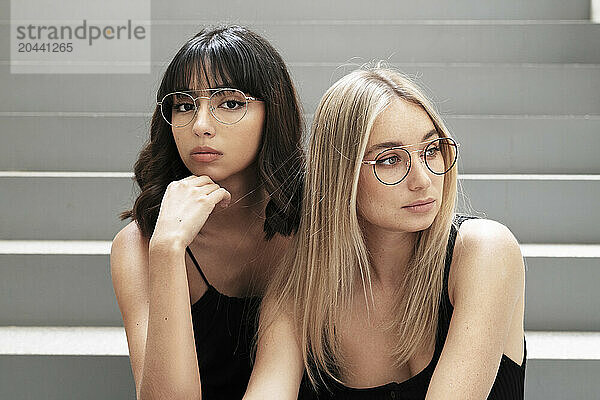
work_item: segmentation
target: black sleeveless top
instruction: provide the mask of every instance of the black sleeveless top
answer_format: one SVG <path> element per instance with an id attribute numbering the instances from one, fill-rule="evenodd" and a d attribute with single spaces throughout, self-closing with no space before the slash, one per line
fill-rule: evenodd
<path id="1" fill-rule="evenodd" d="M 191 251 L 188 246 L 186 250 L 208 287 L 206 291 L 200 299 L 191 306 L 191 311 L 203 400 L 224 399 L 230 400 L 242 398 L 247 387 L 252 367 L 250 358 L 252 342 L 257 328 L 260 297 L 251 297 L 241 298 L 227 296 L 217 291 L 207 280 Z"/>
<path id="2" fill-rule="evenodd" d="M 324 390 L 316 394 L 312 388 L 305 373 L 301 386 L 298 399 L 304 400 L 315 399 L 375 400 L 382 399 L 424 400 L 430 381 L 442 351 L 448 331 L 453 309 L 448 292 L 448 279 L 458 227 L 465 220 L 480 217 L 457 214 L 451 229 L 446 254 L 444 277 L 444 289 L 440 301 L 440 310 L 436 335 L 436 342 L 434 354 L 430 363 L 418 374 L 402 382 L 392 382 L 378 387 L 357 389 L 344 386 L 332 380 L 327 381 L 332 391 L 331 393 Z M 504 354 L 503 354 L 493 386 L 487 400 L 521 400 L 524 396 L 524 385 L 527 351 L 524 336 L 524 355 L 521 365 L 518 364 Z"/>

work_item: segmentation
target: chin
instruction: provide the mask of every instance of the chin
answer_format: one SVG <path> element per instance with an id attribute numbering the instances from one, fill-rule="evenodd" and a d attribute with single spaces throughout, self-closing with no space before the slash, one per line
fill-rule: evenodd
<path id="1" fill-rule="evenodd" d="M 193 168 L 188 168 L 194 175 L 199 176 L 203 176 L 205 175 L 211 178 L 214 182 L 222 181 L 230 175 L 222 168 L 224 167 L 220 166 L 205 164 L 207 165 L 194 165 Z"/>
<path id="2" fill-rule="evenodd" d="M 403 217 L 404 222 L 403 225 L 406 231 L 410 231 L 415 232 L 425 230 L 429 228 L 433 223 L 437 214 L 433 212 L 418 214 L 408 212 L 407 211 Z"/>
<path id="3" fill-rule="evenodd" d="M 410 226 L 405 225 L 399 230 L 405 232 L 410 232 L 414 233 L 426 230 L 427 229 L 431 226 L 431 223 L 427 224 L 421 224 L 409 225 Z"/>
<path id="4" fill-rule="evenodd" d="M 391 233 L 415 233 L 426 229 L 430 227 L 433 222 L 425 221 L 410 220 L 404 217 L 401 221 L 394 221 L 397 222 L 393 225 L 390 224 L 391 220 L 389 218 L 388 220 L 375 223 L 371 224 L 380 228 Z"/>

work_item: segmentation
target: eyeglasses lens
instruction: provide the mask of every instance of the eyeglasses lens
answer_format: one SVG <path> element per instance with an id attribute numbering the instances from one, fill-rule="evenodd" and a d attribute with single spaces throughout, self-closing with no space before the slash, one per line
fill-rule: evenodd
<path id="1" fill-rule="evenodd" d="M 211 113 L 215 119 L 224 124 L 234 124 L 240 121 L 245 115 L 247 111 L 247 101 L 244 93 L 235 89 L 222 89 L 212 93 L 209 100 L 209 108 Z M 197 109 L 193 95 L 181 92 L 177 92 L 168 95 L 163 98 L 161 105 L 161 113 L 166 122 L 175 127 L 182 127 L 186 126 L 192 122 L 196 115 Z"/>
<path id="2" fill-rule="evenodd" d="M 410 155 L 409 151 L 403 148 L 387 150 L 379 154 L 374 165 L 375 174 L 379 180 L 386 184 L 392 185 L 400 182 L 408 175 L 410 162 Z M 440 138 L 433 141 L 427 145 L 421 154 L 429 170 L 435 174 L 440 175 L 444 174 L 450 170 L 456 161 L 457 153 L 456 143 L 450 138 Z"/>

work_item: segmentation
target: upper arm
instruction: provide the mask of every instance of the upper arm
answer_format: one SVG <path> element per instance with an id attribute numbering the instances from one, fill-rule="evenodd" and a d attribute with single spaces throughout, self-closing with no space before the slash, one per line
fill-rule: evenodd
<path id="1" fill-rule="evenodd" d="M 255 362 L 244 400 L 257 399 L 297 399 L 300 384 L 304 370 L 304 366 L 300 349 L 291 318 L 286 313 L 281 313 L 273 321 L 259 338 Z M 261 313 L 261 320 L 266 318 L 264 307 Z"/>
<path id="2" fill-rule="evenodd" d="M 499 367 L 517 301 L 524 289 L 525 271 L 523 259 L 518 242 L 508 228 L 497 222 L 489 220 L 472 220 L 464 223 L 457 240 L 452 263 L 455 271 L 454 288 L 454 309 L 444 347 L 430 383 L 426 400 L 441 399 L 486 399 L 492 387 Z"/>
<path id="3" fill-rule="evenodd" d="M 115 294 L 121 312 L 127 339 L 132 370 L 136 386 L 136 393 L 139 393 L 143 368 L 148 321 L 149 301 L 148 276 L 148 242 L 141 234 L 135 222 L 131 222 L 116 235 L 112 243 L 110 257 L 111 275 Z"/>

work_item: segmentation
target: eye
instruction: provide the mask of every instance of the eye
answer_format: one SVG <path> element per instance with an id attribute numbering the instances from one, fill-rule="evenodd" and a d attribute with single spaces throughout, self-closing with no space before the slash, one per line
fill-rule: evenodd
<path id="1" fill-rule="evenodd" d="M 392 166 L 400 162 L 401 161 L 399 157 L 397 155 L 393 155 L 388 157 L 387 157 L 377 160 L 377 164 L 380 165 L 388 166 Z"/>
<path id="2" fill-rule="evenodd" d="M 194 110 L 194 104 L 192 103 L 185 103 L 181 102 L 183 103 L 174 104 L 173 106 L 173 110 L 177 112 L 188 112 Z"/>
<path id="3" fill-rule="evenodd" d="M 434 157 L 440 152 L 440 148 L 438 147 L 431 147 L 427 149 L 426 153 L 426 157 Z"/>
<path id="4" fill-rule="evenodd" d="M 228 99 L 219 104 L 219 107 L 228 110 L 236 110 L 244 107 L 244 102 L 232 99 Z"/>

